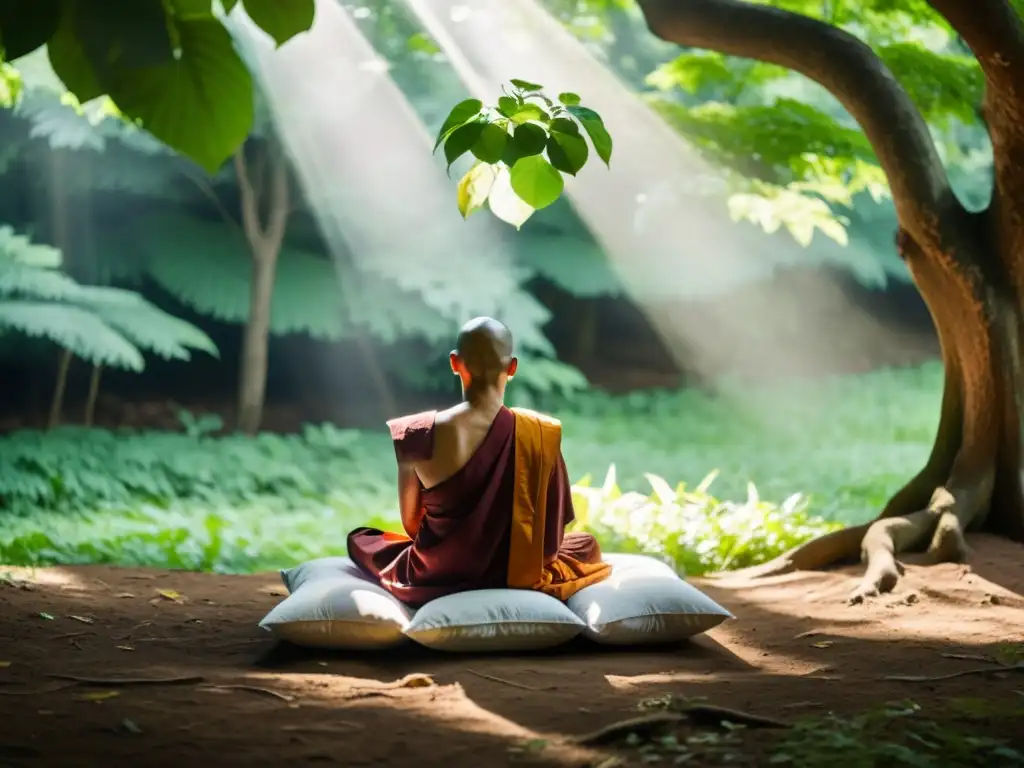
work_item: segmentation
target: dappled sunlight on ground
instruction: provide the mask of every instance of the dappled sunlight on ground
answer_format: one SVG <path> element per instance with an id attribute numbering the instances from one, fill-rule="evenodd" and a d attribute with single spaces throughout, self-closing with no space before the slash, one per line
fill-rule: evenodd
<path id="1" fill-rule="evenodd" d="M 277 573 L 240 576 L 90 566 L 46 569 L 0 569 L 15 577 L 0 584 L 0 713 L 21 755 L 58 762 L 72 754 L 90 764 L 102 756 L 145 765 L 218 764 L 230 753 L 228 764 L 269 765 L 315 760 L 350 765 L 399 763 L 414 758 L 417 765 L 451 767 L 486 753 L 489 765 L 513 764 L 527 756 L 538 765 L 597 765 L 580 757 L 572 738 L 637 714 L 639 705 L 671 694 L 784 719 L 835 711 L 852 712 L 907 698 L 934 704 L 961 699 L 984 699 L 999 707 L 1019 701 L 1020 676 L 993 662 L 1009 644 L 1024 642 L 1024 612 L 1018 590 L 1024 581 L 1024 547 L 979 539 L 972 573 L 960 566 L 912 567 L 897 593 L 862 606 L 847 606 L 843 600 L 857 573 L 797 574 L 755 584 L 703 585 L 738 617 L 687 645 L 642 649 L 609 649 L 579 641 L 553 651 L 519 656 L 438 654 L 415 646 L 380 654 L 309 652 L 277 644 L 256 622 L 285 594 Z M 109 685 L 109 678 L 141 678 L 149 684 Z M 427 686 L 401 683 L 410 676 L 426 676 Z M 125 735 L 126 721 L 143 733 Z"/>

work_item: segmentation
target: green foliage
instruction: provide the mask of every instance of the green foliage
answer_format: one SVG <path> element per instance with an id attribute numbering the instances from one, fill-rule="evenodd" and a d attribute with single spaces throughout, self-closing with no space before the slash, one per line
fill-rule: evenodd
<path id="1" fill-rule="evenodd" d="M 132 508 L 140 505 L 165 506 L 178 501 L 199 501 L 239 507 L 264 495 L 298 503 L 307 498 L 321 502 L 332 497 L 339 480 L 359 464 L 352 458 L 360 440 L 360 434 L 327 426 L 307 428 L 301 435 L 287 436 L 263 434 L 254 439 L 240 436 L 212 437 L 222 426 L 216 418 L 206 423 L 183 416 L 187 433 L 109 431 L 68 427 L 48 432 L 20 431 L 0 438 L 0 454 L 4 468 L 0 475 L 0 496 L 5 510 L 23 517 L 41 510 L 82 514 L 94 510 Z M 371 479 L 349 478 L 348 489 L 377 487 Z"/>
<path id="2" fill-rule="evenodd" d="M 851 717 L 832 715 L 807 719 L 799 723 L 783 739 L 773 752 L 770 764 L 798 768 L 829 768 L 836 765 L 837 755 L 841 755 L 843 768 L 872 768 L 883 765 L 895 768 L 982 768 L 993 765 L 1008 766 L 1024 765 L 1024 753 L 1010 747 L 1007 740 L 972 735 L 967 728 L 941 724 L 922 715 L 920 706 L 911 701 L 889 703 L 882 708 Z M 1003 713 L 1009 722 L 1021 716 L 1019 711 Z"/>
<path id="3" fill-rule="evenodd" d="M 60 271 L 61 253 L 52 247 L 35 244 L 9 227 L 0 227 L 0 333 L 14 331 L 28 336 L 48 339 L 77 356 L 96 364 L 138 371 L 144 367 L 143 350 L 168 358 L 190 360 L 190 348 L 218 354 L 212 341 L 199 329 L 160 310 L 135 293 L 123 290 L 80 285 Z"/>
<path id="4" fill-rule="evenodd" d="M 592 488 L 587 477 L 572 488 L 578 530 L 591 530 L 608 551 L 649 553 L 665 556 L 690 575 L 758 564 L 813 537 L 842 526 L 808 516 L 806 499 L 797 494 L 778 505 L 761 500 L 752 482 L 748 486 L 747 500 L 743 503 L 717 500 L 707 492 L 718 471 L 709 475 L 691 491 L 682 482 L 674 488 L 661 477 L 649 474 L 647 479 L 654 491 L 649 496 L 634 491 L 623 494 L 617 485 L 614 464 L 599 488 Z"/>
<path id="5" fill-rule="evenodd" d="M 0 19 L 0 38 L 7 61 L 12 61 L 45 45 L 54 71 L 78 102 L 84 103 L 106 95 L 126 119 L 142 126 L 152 135 L 212 173 L 244 142 L 253 124 L 253 88 L 250 74 L 234 47 L 213 0 L 78 0 L 74 2 L 15 0 L 6 4 Z M 279 45 L 312 26 L 314 12 L 314 0 L 289 0 L 288 4 L 267 0 L 249 0 L 241 5 L 255 25 L 269 34 Z M 224 2 L 226 12 L 237 3 Z"/>
<path id="6" fill-rule="evenodd" d="M 712 51 L 686 51 L 656 68 L 647 78 L 651 101 L 667 120 L 721 170 L 728 187 L 730 212 L 735 220 L 747 220 L 772 233 L 782 227 L 801 245 L 810 245 L 815 230 L 843 246 L 847 245 L 853 196 L 867 191 L 878 203 L 888 194 L 887 184 L 870 145 L 848 113 L 823 88 L 783 68 L 759 62 L 738 60 Z M 816 18 L 852 33 L 869 43 L 923 113 L 942 145 L 957 146 L 953 137 L 965 126 L 976 125 L 983 81 L 978 62 L 956 43 L 953 34 L 925 3 L 904 4 L 839 2 L 822 4 L 798 0 L 773 0 L 769 4 Z M 955 152 L 947 152 L 947 160 L 956 162 Z"/>
<path id="7" fill-rule="evenodd" d="M 600 159 L 609 166 L 614 143 L 598 113 L 581 105 L 581 96 L 569 92 L 559 93 L 556 101 L 546 96 L 540 84 L 514 79 L 495 107 L 485 107 L 479 99 L 466 99 L 453 108 L 442 125 L 435 142 L 434 151 L 442 146 L 448 167 L 470 152 L 477 160 L 459 182 L 457 198 L 460 213 L 466 218 L 489 202 L 492 213 L 519 229 L 535 211 L 548 207 L 561 197 L 564 187 L 563 173 L 575 177 L 588 161 L 589 149 L 584 133 Z"/>
<path id="8" fill-rule="evenodd" d="M 559 415 L 565 425 L 564 451 L 572 478 L 603 474 L 612 461 L 622 490 L 591 488 L 585 479 L 573 489 L 578 512 L 607 548 L 649 552 L 672 557 L 692 574 L 711 567 L 738 566 L 765 559 L 829 525 L 810 516 L 848 523 L 868 520 L 929 454 L 942 381 L 940 366 L 894 371 L 778 390 L 724 390 L 713 397 L 696 391 L 643 393 L 618 398 L 596 393 L 538 400 L 534 405 Z M 360 433 L 320 426 L 295 436 L 212 437 L 222 427 L 219 418 L 183 416 L 184 434 L 73 429 L 15 433 L 0 440 L 0 563 L 108 562 L 239 571 L 283 567 L 304 559 L 343 552 L 345 531 L 359 525 L 397 526 L 393 451 L 385 429 Z M 720 499 L 745 499 L 750 479 L 757 479 L 763 499 L 803 496 L 778 505 L 750 497 L 746 503 L 718 501 L 709 496 L 707 484 L 673 489 L 658 477 L 700 478 L 717 467 Z"/>

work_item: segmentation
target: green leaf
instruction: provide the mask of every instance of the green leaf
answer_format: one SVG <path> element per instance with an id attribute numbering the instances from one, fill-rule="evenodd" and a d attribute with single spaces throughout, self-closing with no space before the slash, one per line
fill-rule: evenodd
<path id="1" fill-rule="evenodd" d="M 428 35 L 422 32 L 417 32 L 410 37 L 407 41 L 406 46 L 409 51 L 434 56 L 442 51 L 434 40 Z"/>
<path id="2" fill-rule="evenodd" d="M 503 115 L 510 118 L 517 113 L 520 107 L 520 102 L 515 98 L 508 96 L 503 96 L 498 99 L 498 111 Z"/>
<path id="3" fill-rule="evenodd" d="M 61 6 L 59 0 L 1 0 L 0 5 L 0 60 L 11 61 L 27 54 L 45 44 L 57 30 L 61 19 Z"/>
<path id="4" fill-rule="evenodd" d="M 208 19 L 216 17 L 212 5 L 212 0 L 166 0 L 170 12 L 175 20 L 183 20 L 187 21 L 201 19 Z M 231 9 L 225 9 L 225 13 L 229 13 Z"/>
<path id="5" fill-rule="evenodd" d="M 519 157 L 525 157 L 540 154 L 544 150 L 547 140 L 547 133 L 541 126 L 531 123 L 525 123 L 516 127 L 513 136 L 513 142 Z M 516 163 L 506 163 L 511 166 Z"/>
<path id="6" fill-rule="evenodd" d="M 573 120 L 566 118 L 555 118 L 549 126 L 551 131 L 576 136 L 580 136 L 580 130 L 579 125 Z"/>
<path id="7" fill-rule="evenodd" d="M 315 12 L 314 0 L 242 0 L 243 8 L 252 21 L 275 40 L 279 47 L 298 34 L 309 30 L 313 24 Z"/>
<path id="8" fill-rule="evenodd" d="M 540 91 L 544 86 L 520 79 L 512 79 L 511 84 L 520 90 L 529 92 Z"/>
<path id="9" fill-rule="evenodd" d="M 558 99 L 560 103 L 566 106 L 578 106 L 581 101 L 581 97 L 575 93 L 569 92 L 563 92 L 558 95 Z"/>
<path id="10" fill-rule="evenodd" d="M 473 119 L 482 112 L 483 104 L 479 99 L 468 99 L 459 103 L 452 109 L 441 128 L 436 139 L 434 147 L 435 152 L 450 132 Z"/>
<path id="11" fill-rule="evenodd" d="M 0 108 L 10 108 L 19 103 L 21 95 L 23 91 L 23 84 L 20 74 L 17 69 L 5 62 L 0 62 Z"/>
<path id="12" fill-rule="evenodd" d="M 550 115 L 542 108 L 539 105 L 531 103 L 524 103 L 519 105 L 516 112 L 509 116 L 516 124 L 524 124 L 531 120 L 546 123 L 550 121 Z"/>
<path id="13" fill-rule="evenodd" d="M 471 149 L 474 156 L 482 162 L 492 164 L 501 161 L 509 138 L 509 133 L 501 126 L 493 123 L 484 125 L 479 137 Z"/>
<path id="14" fill-rule="evenodd" d="M 609 166 L 613 148 L 612 139 L 604 125 L 603 121 L 599 114 L 588 108 L 575 106 L 568 108 L 570 113 L 579 121 L 590 138 L 596 152 L 603 162 Z"/>
<path id="15" fill-rule="evenodd" d="M 154 67 L 111 70 L 107 91 L 120 110 L 166 144 L 192 159 L 212 174 L 244 143 L 253 123 L 253 92 L 250 74 L 236 52 L 226 29 L 216 20 L 198 20 L 178 23 L 181 45 L 181 57 L 166 64 Z M 108 80 L 105 73 L 100 82 Z"/>
<path id="16" fill-rule="evenodd" d="M 564 182 L 560 173 L 542 156 L 536 155 L 520 159 L 511 170 L 510 177 L 511 187 L 522 200 L 536 210 L 542 209 L 557 201 L 564 188 Z"/>
<path id="17" fill-rule="evenodd" d="M 473 213 L 484 205 L 493 187 L 497 172 L 494 166 L 483 162 L 478 162 L 463 176 L 458 185 L 457 197 L 458 207 L 463 218 L 467 218 Z"/>
<path id="18" fill-rule="evenodd" d="M 484 129 L 487 124 L 482 122 L 475 122 L 462 125 L 454 130 L 445 142 L 444 151 L 447 164 L 449 168 L 457 159 L 470 150 L 479 139 Z"/>
<path id="19" fill-rule="evenodd" d="M 93 66 L 74 31 L 71 17 L 66 17 L 47 44 L 47 52 L 50 64 L 54 72 L 68 90 L 83 104 L 104 94 L 104 88 L 100 84 Z"/>
<path id="20" fill-rule="evenodd" d="M 589 152 L 587 142 L 582 136 L 552 131 L 547 143 L 547 156 L 553 167 L 560 171 L 575 176 L 587 161 Z"/>
<path id="21" fill-rule="evenodd" d="M 103 0 L 101 14 L 95 4 L 88 2 L 77 2 L 66 5 L 73 20 L 73 29 L 102 83 L 110 75 L 127 70 L 164 66 L 172 62 L 180 45 L 179 24 L 168 18 L 167 9 L 161 0 Z"/>
<path id="22" fill-rule="evenodd" d="M 498 171 L 488 198 L 489 207 L 495 216 L 518 229 L 527 221 L 534 212 L 534 208 L 521 199 L 511 186 L 510 170 L 501 166 Z"/>

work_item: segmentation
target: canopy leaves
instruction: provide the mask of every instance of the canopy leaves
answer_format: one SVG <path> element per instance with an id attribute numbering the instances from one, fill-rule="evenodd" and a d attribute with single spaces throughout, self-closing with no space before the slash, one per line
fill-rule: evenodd
<path id="1" fill-rule="evenodd" d="M 249 71 L 238 54 L 212 0 L 8 0 L 0 14 L 0 62 L 10 62 L 46 46 L 54 71 L 78 104 L 106 95 L 126 119 L 143 127 L 155 137 L 213 174 L 243 143 L 253 126 L 253 85 Z M 228 12 L 245 13 L 280 45 L 311 27 L 314 17 L 314 0 L 246 0 L 238 10 L 233 2 L 222 4 Z M 0 100 L 14 102 L 16 87 L 10 69 L 5 66 L 0 83 Z"/>

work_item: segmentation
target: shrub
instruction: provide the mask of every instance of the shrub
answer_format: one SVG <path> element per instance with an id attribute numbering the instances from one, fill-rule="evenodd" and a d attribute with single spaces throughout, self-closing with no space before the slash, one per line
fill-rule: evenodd
<path id="1" fill-rule="evenodd" d="M 253 438 L 239 436 L 211 437 L 198 428 L 185 433 L 117 431 L 65 427 L 51 432 L 22 431 L 0 438 L 0 505 L 7 514 L 31 515 L 43 510 L 77 513 L 114 508 L 137 508 L 142 504 L 166 506 L 177 500 L 200 500 L 217 506 L 244 506 L 265 495 L 293 503 L 344 496 L 380 494 L 382 478 L 375 472 L 362 470 L 375 444 L 386 448 L 386 443 L 366 440 L 360 432 L 325 426 L 307 427 L 301 434 L 284 436 L 265 433 Z"/>
<path id="2" fill-rule="evenodd" d="M 754 485 L 749 483 L 747 500 L 742 503 L 718 500 L 707 492 L 718 474 L 714 471 L 690 491 L 683 482 L 674 488 L 661 477 L 649 473 L 646 478 L 654 491 L 649 495 L 636 492 L 623 492 L 618 488 L 614 464 L 600 487 L 592 487 L 588 476 L 572 488 L 577 529 L 593 532 L 606 551 L 642 553 L 662 556 L 690 575 L 760 564 L 817 535 L 839 528 L 838 524 L 808 515 L 806 501 L 799 493 L 791 496 L 779 505 L 761 500 Z"/>

